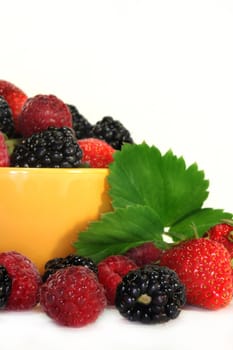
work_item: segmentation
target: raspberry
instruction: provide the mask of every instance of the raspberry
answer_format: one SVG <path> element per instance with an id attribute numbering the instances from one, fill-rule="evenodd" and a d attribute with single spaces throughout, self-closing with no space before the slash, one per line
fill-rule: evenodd
<path id="1" fill-rule="evenodd" d="M 8 149 L 4 135 L 3 135 L 0 130 L 0 167 L 5 167 L 9 166 L 10 162 L 10 159 Z"/>
<path id="2" fill-rule="evenodd" d="M 180 281 L 176 273 L 168 268 L 154 265 L 147 265 L 129 273 L 123 277 L 122 282 L 117 286 L 115 305 L 121 315 L 131 321 L 136 321 L 148 324 L 153 323 L 162 323 L 177 318 L 186 301 L 184 285 Z"/>
<path id="3" fill-rule="evenodd" d="M 91 269 L 93 272 L 97 274 L 98 270 L 97 271 L 97 266 L 92 259 L 88 258 L 89 257 L 84 257 L 72 254 L 69 254 L 69 255 L 63 258 L 55 258 L 48 261 L 45 265 L 45 271 L 42 277 L 43 282 L 45 282 L 50 275 L 54 273 L 59 269 L 64 268 L 70 266 L 84 266 Z"/>
<path id="4" fill-rule="evenodd" d="M 41 278 L 37 269 L 33 262 L 23 255 L 17 252 L 13 251 L 0 253 L 0 265 L 4 266 L 11 280 L 12 286 L 4 308 L 8 310 L 27 310 L 31 309 L 38 303 L 39 297 L 39 290 L 41 283 Z"/>
<path id="5" fill-rule="evenodd" d="M 4 98 L 2 97 L 0 97 L 0 131 L 5 134 L 9 137 L 13 137 L 15 133 L 12 112 L 8 104 Z"/>
<path id="6" fill-rule="evenodd" d="M 80 166 L 82 155 L 82 151 L 78 145 L 72 129 L 64 127 L 60 128 L 50 127 L 48 129 L 24 139 L 19 144 L 15 146 L 14 150 L 11 156 L 11 166 L 22 167 L 52 168 L 76 168 Z"/>
<path id="7" fill-rule="evenodd" d="M 113 155 L 115 151 L 110 145 L 105 142 L 105 141 L 94 138 L 85 138 L 87 139 L 78 140 L 78 144 L 82 150 L 83 154 L 82 158 L 82 162 L 83 164 L 87 164 L 92 168 L 107 168 L 109 165 L 113 160 Z"/>
<path id="8" fill-rule="evenodd" d="M 147 242 L 139 246 L 130 249 L 124 254 L 134 261 L 140 267 L 157 261 L 159 258 L 162 252 L 162 250 L 156 247 L 153 242 Z"/>
<path id="9" fill-rule="evenodd" d="M 67 104 L 72 116 L 72 126 L 75 132 L 77 140 L 78 139 L 89 138 L 91 135 L 90 131 L 91 133 L 92 126 L 86 118 L 82 115 L 79 112 L 75 106 Z"/>
<path id="10" fill-rule="evenodd" d="M 25 103 L 22 109 L 21 113 L 18 118 L 18 127 L 19 131 L 24 137 L 28 137 L 36 133 L 46 130 L 50 126 L 59 128 L 60 127 L 72 127 L 72 117 L 69 109 L 65 103 L 54 95 L 42 95 L 40 94 L 28 99 Z"/>
<path id="11" fill-rule="evenodd" d="M 116 149 L 120 150 L 123 144 L 126 143 L 133 143 L 133 139 L 131 137 L 130 133 L 124 126 L 120 121 L 116 120 L 109 116 L 105 116 L 93 126 L 92 131 L 92 136 L 93 138 L 97 138 L 105 141 L 109 144 L 115 149 Z"/>
<path id="12" fill-rule="evenodd" d="M 108 257 L 101 261 L 98 265 L 98 276 L 100 283 L 102 283 L 105 289 L 107 300 L 110 305 L 114 305 L 115 299 L 116 289 L 118 285 L 122 280 L 122 277 L 126 275 L 129 271 L 139 268 L 132 260 L 125 256 L 121 255 L 113 255 Z"/>
<path id="13" fill-rule="evenodd" d="M 9 275 L 5 267 L 1 265 L 0 266 L 0 309 L 4 307 L 8 299 L 9 295 L 11 291 L 12 284 L 12 280 Z"/>
<path id="14" fill-rule="evenodd" d="M 216 310 L 229 304 L 232 299 L 233 289 L 231 267 L 231 262 L 229 253 L 221 243 L 205 238 L 199 238 L 181 242 L 181 243 L 165 251 L 161 256 L 160 261 L 160 265 L 166 266 L 176 271 L 180 279 L 186 288 L 187 303 L 212 310 Z"/>
<path id="15" fill-rule="evenodd" d="M 47 314 L 50 317 L 58 323 L 62 325 L 76 327 L 81 327 L 95 321 L 106 306 L 106 300 L 103 287 L 99 282 L 96 275 L 88 268 L 81 266 L 72 266 L 60 269 L 53 274 L 49 276 L 46 282 L 42 285 L 40 293 L 40 301 L 42 308 Z"/>
<path id="16" fill-rule="evenodd" d="M 18 132 L 18 117 L 21 112 L 22 108 L 28 97 L 27 96 L 21 89 L 10 82 L 4 80 L 0 80 L 0 96 L 2 96 L 7 102 L 12 112 L 13 117 L 15 125 L 15 128 Z"/>

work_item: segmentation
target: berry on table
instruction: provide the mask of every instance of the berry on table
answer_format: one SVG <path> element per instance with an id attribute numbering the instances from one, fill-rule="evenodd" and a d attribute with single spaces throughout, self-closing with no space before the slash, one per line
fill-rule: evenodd
<path id="1" fill-rule="evenodd" d="M 81 327 L 93 322 L 97 319 L 106 306 L 106 299 L 103 287 L 99 282 L 95 273 L 88 268 L 83 266 L 71 266 L 57 270 L 54 274 L 50 275 L 46 282 L 42 284 L 40 292 L 40 303 L 46 314 L 58 323 L 62 325 L 73 327 Z"/>
<path id="2" fill-rule="evenodd" d="M 45 130 L 49 127 L 68 127 L 72 128 L 72 117 L 69 109 L 65 103 L 54 95 L 46 95 L 40 94 L 30 98 L 26 101 L 18 118 L 18 130 L 24 137 L 28 137 L 34 134 Z"/>
<path id="3" fill-rule="evenodd" d="M 86 267 L 90 269 L 95 273 L 97 274 L 98 270 L 96 265 L 93 260 L 88 257 L 79 256 L 79 255 L 70 254 L 65 257 L 62 257 L 51 259 L 45 263 L 45 270 L 42 279 L 44 283 L 50 275 L 54 273 L 59 269 L 71 266 L 82 266 Z"/>
<path id="4" fill-rule="evenodd" d="M 126 143 L 133 143 L 133 140 L 130 134 L 130 133 L 120 121 L 114 119 L 110 116 L 105 116 L 93 126 L 92 131 L 92 137 L 101 139 L 105 141 L 109 144 L 115 149 L 116 149 L 120 150 L 123 144 Z"/>
<path id="5" fill-rule="evenodd" d="M 208 237 L 210 239 L 218 242 L 223 244 L 230 254 L 232 260 L 233 256 L 233 222 L 232 224 L 224 223 L 220 223 L 210 228 L 206 234 L 204 236 Z"/>
<path id="6" fill-rule="evenodd" d="M 83 155 L 82 156 L 82 163 L 88 165 L 92 168 L 106 168 L 110 165 L 109 164 L 113 162 L 113 155 L 115 151 L 108 143 L 102 140 L 100 140 L 96 138 L 87 138 L 79 140 L 78 139 L 78 144 L 82 150 Z"/>
<path id="7" fill-rule="evenodd" d="M 1 265 L 0 266 L 0 309 L 4 307 L 8 299 L 9 295 L 11 291 L 12 284 L 12 280 L 9 275 L 5 267 Z"/>
<path id="8" fill-rule="evenodd" d="M 162 249 L 157 248 L 153 242 L 147 242 L 135 247 L 134 247 L 128 250 L 128 251 L 124 254 L 134 261 L 139 267 L 143 266 L 147 264 L 153 263 L 157 261 L 162 253 Z"/>
<path id="9" fill-rule="evenodd" d="M 98 276 L 100 283 L 102 283 L 105 289 L 107 300 L 110 305 L 114 305 L 115 299 L 116 289 L 118 285 L 122 280 L 122 277 L 126 275 L 129 271 L 137 269 L 138 267 L 132 260 L 125 256 L 121 255 L 113 255 L 106 258 L 99 262 L 98 267 Z"/>
<path id="10" fill-rule="evenodd" d="M 180 281 L 176 273 L 168 268 L 151 264 L 130 272 L 123 277 L 122 282 L 117 286 L 115 303 L 116 307 L 122 316 L 131 321 L 136 321 L 147 324 L 158 323 L 162 323 L 178 317 L 182 308 L 185 304 L 186 300 L 185 293 L 185 287 Z"/>
<path id="11" fill-rule="evenodd" d="M 215 310 L 228 305 L 232 299 L 233 291 L 230 256 L 229 253 L 223 245 L 215 241 L 205 238 L 195 238 L 181 243 L 169 249 L 162 254 L 160 260 L 160 265 L 168 267 L 176 271 L 180 279 L 186 288 L 187 303 L 200 307 Z"/>
<path id="12" fill-rule="evenodd" d="M 37 268 L 30 259 L 19 253 L 14 251 L 0 253 L 0 265 L 5 268 L 9 277 L 11 281 L 10 283 L 11 285 L 10 290 L 7 294 L 7 299 L 4 306 L 4 309 L 11 310 L 27 310 L 31 309 L 38 303 L 39 299 L 39 290 L 41 283 L 41 278 Z M 7 289 L 10 288 L 6 286 Z"/>
<path id="13" fill-rule="evenodd" d="M 65 127 L 58 128 L 54 127 L 49 127 L 48 129 L 24 139 L 20 143 L 16 145 L 12 154 L 11 155 L 11 166 L 20 167 L 52 168 L 76 168 L 80 166 L 82 155 L 82 151 L 77 142 L 76 138 L 72 129 Z"/>

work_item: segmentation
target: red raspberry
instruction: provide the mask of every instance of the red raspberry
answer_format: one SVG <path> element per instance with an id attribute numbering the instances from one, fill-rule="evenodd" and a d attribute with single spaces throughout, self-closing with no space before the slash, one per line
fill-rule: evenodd
<path id="1" fill-rule="evenodd" d="M 209 309 L 216 310 L 229 304 L 232 299 L 233 292 L 233 288 L 231 270 L 231 262 L 229 253 L 223 245 L 215 241 L 205 238 L 187 240 L 174 247 L 169 249 L 162 254 L 160 260 L 160 265 L 166 266 L 175 271 L 178 275 L 181 281 L 185 285 L 186 291 L 187 303 Z"/>
<path id="2" fill-rule="evenodd" d="M 115 301 L 116 289 L 118 285 L 122 280 L 122 279 L 129 271 L 137 269 L 138 267 L 132 260 L 125 256 L 121 255 L 113 255 L 108 257 L 101 261 L 98 265 L 98 276 L 100 283 L 102 283 L 105 289 L 107 300 L 110 305 L 114 305 Z"/>
<path id="3" fill-rule="evenodd" d="M 0 80 L 0 96 L 4 97 L 4 98 L 7 102 L 12 112 L 15 124 L 15 127 L 17 131 L 17 120 L 22 108 L 28 97 L 27 96 L 20 88 L 9 82 L 4 80 Z"/>
<path id="4" fill-rule="evenodd" d="M 82 163 L 87 163 L 92 168 L 107 168 L 109 165 L 113 160 L 113 154 L 115 151 L 108 143 L 102 140 L 94 138 L 88 138 L 84 139 L 78 140 L 78 143 L 83 152 Z"/>
<path id="5" fill-rule="evenodd" d="M 18 118 L 18 127 L 19 131 L 24 137 L 28 137 L 35 133 L 45 130 L 50 126 L 57 127 L 72 127 L 72 116 L 70 111 L 68 107 L 64 102 L 53 95 L 42 95 L 40 94 L 28 99 L 25 103 L 22 109 L 21 113 Z"/>
<path id="6" fill-rule="evenodd" d="M 12 281 L 12 285 L 10 293 L 6 304 L 4 309 L 11 310 L 27 310 L 31 309 L 38 303 L 39 299 L 39 290 L 41 283 L 41 278 L 39 273 L 35 265 L 28 258 L 18 252 L 12 251 L 0 253 L 0 265 L 4 266 L 7 270 L 8 274 Z"/>
<path id="7" fill-rule="evenodd" d="M 9 158 L 8 148 L 3 133 L 0 132 L 0 167 L 5 167 L 9 166 L 10 161 Z"/>
<path id="8" fill-rule="evenodd" d="M 161 249 L 157 248 L 153 242 L 147 242 L 139 246 L 130 249 L 124 254 L 127 256 L 131 259 L 140 267 L 157 261 L 161 255 L 162 251 Z"/>
<path id="9" fill-rule="evenodd" d="M 60 324 L 65 326 L 80 327 L 95 321 L 106 306 L 106 299 L 103 287 L 98 280 L 95 273 L 88 268 L 83 266 L 72 266 L 57 270 L 54 274 L 50 275 L 44 284 L 42 284 L 40 294 L 40 303 L 43 309 L 47 314 L 50 317 Z"/>
<path id="10" fill-rule="evenodd" d="M 231 258 L 233 258 L 233 225 L 232 225 L 225 223 L 220 223 L 222 224 L 218 224 L 209 229 L 209 231 L 203 236 L 206 236 L 213 240 L 223 244 L 230 254 Z"/>

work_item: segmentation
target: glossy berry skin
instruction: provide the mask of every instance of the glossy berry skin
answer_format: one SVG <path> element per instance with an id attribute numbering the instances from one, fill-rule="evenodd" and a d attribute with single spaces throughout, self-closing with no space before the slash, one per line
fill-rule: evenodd
<path id="1" fill-rule="evenodd" d="M 147 242 L 139 246 L 130 249 L 124 254 L 134 261 L 140 267 L 157 261 L 162 253 L 162 249 L 157 248 L 153 242 Z"/>
<path id="2" fill-rule="evenodd" d="M 8 104 L 4 98 L 0 96 L 0 131 L 9 137 L 14 137 L 15 130 L 14 129 L 14 123 L 13 119 L 12 112 Z"/>
<path id="3" fill-rule="evenodd" d="M 87 138 L 79 140 L 78 139 L 78 144 L 82 150 L 83 154 L 82 159 L 82 163 L 88 165 L 92 168 L 108 168 L 109 164 L 113 162 L 113 155 L 115 151 L 109 144 L 102 140 L 101 140 L 94 138 Z"/>
<path id="4" fill-rule="evenodd" d="M 206 238 L 199 238 L 185 241 L 164 252 L 160 259 L 160 265 L 167 266 L 175 271 L 186 288 L 187 303 L 204 308 L 215 310 L 227 306 L 230 302 L 232 298 L 233 292 L 232 278 L 230 260 L 230 256 L 225 247 L 221 244 Z"/>
<path id="5" fill-rule="evenodd" d="M 218 224 L 209 229 L 209 231 L 204 235 L 206 236 L 210 239 L 218 242 L 223 244 L 230 254 L 232 260 L 233 256 L 233 226 L 229 224 L 225 223 L 220 223 L 222 224 Z"/>
<path id="6" fill-rule="evenodd" d="M 130 133 L 120 121 L 116 120 L 110 116 L 105 116 L 93 126 L 91 133 L 92 133 L 92 137 L 100 139 L 105 141 L 115 149 L 116 149 L 120 150 L 122 147 L 124 143 L 133 143 L 133 140 L 130 134 Z"/>
<path id="7" fill-rule="evenodd" d="M 186 300 L 185 291 L 185 287 L 180 281 L 176 273 L 169 268 L 151 264 L 130 272 L 123 277 L 122 281 L 117 287 L 115 303 L 116 307 L 123 317 L 131 321 L 135 321 L 147 324 L 160 323 L 166 322 L 179 316 L 181 309 L 185 304 Z"/>
<path id="8" fill-rule="evenodd" d="M 24 91 L 23 91 L 18 87 L 10 82 L 4 80 L 0 80 L 0 96 L 4 97 L 4 98 L 7 102 L 12 112 L 15 125 L 16 130 L 17 129 L 18 123 L 18 117 L 21 112 L 22 108 L 28 97 L 27 96 Z"/>
<path id="9" fill-rule="evenodd" d="M 104 286 L 107 299 L 109 305 L 114 305 L 115 301 L 116 289 L 118 285 L 122 280 L 122 277 L 126 275 L 129 271 L 137 269 L 138 267 L 132 260 L 125 256 L 121 255 L 112 255 L 102 260 L 98 265 L 98 277 L 100 282 Z"/>
<path id="10" fill-rule="evenodd" d="M 73 105 L 67 104 L 72 116 L 72 128 L 74 129 L 77 140 L 78 139 L 88 138 L 91 137 L 92 124 L 82 115 L 79 112 L 77 108 Z"/>
<path id="11" fill-rule="evenodd" d="M 81 266 L 71 266 L 69 267 L 63 268 L 50 275 L 46 282 L 42 285 L 40 293 L 40 303 L 46 314 L 59 324 L 72 327 L 81 327 L 93 322 L 97 319 L 106 306 L 106 300 L 103 287 L 98 281 L 95 273 L 94 273 L 88 268 Z"/>
<path id="12" fill-rule="evenodd" d="M 10 159 L 7 146 L 4 135 L 3 135 L 0 130 L 0 167 L 5 167 L 9 166 L 10 162 Z"/>
<path id="13" fill-rule="evenodd" d="M 95 273 L 97 274 L 98 271 L 97 266 L 91 258 L 90 260 L 90 258 L 72 254 L 70 254 L 65 257 L 56 258 L 48 260 L 45 265 L 45 270 L 42 277 L 43 282 L 45 282 L 50 275 L 54 273 L 59 269 L 71 266 L 84 266 L 90 269 Z"/>
<path id="14" fill-rule="evenodd" d="M 14 167 L 23 167 L 46 168 L 76 168 L 80 166 L 82 156 L 82 152 L 78 144 L 72 129 L 65 127 L 58 128 L 54 127 L 49 127 L 49 128 L 33 135 L 27 138 L 23 138 L 20 143 L 16 145 L 11 155 L 10 164 Z"/>
<path id="15" fill-rule="evenodd" d="M 18 127 L 19 131 L 24 137 L 28 137 L 34 134 L 47 129 L 49 127 L 68 127 L 72 128 L 72 117 L 69 109 L 67 105 L 60 99 L 53 95 L 44 95 L 40 94 L 30 98 L 26 101 L 18 118 Z"/>
<path id="16" fill-rule="evenodd" d="M 1 265 L 0 266 L 0 309 L 4 308 L 7 302 L 9 295 L 11 291 L 12 284 L 12 280 L 9 275 L 5 267 Z"/>
<path id="17" fill-rule="evenodd" d="M 41 278 L 37 268 L 33 263 L 33 262 L 23 255 L 17 252 L 13 251 L 0 253 L 0 265 L 4 266 L 10 278 L 12 283 L 10 292 L 6 303 L 4 309 L 11 310 L 27 310 L 31 309 L 38 303 L 39 299 L 39 290 L 41 283 Z"/>

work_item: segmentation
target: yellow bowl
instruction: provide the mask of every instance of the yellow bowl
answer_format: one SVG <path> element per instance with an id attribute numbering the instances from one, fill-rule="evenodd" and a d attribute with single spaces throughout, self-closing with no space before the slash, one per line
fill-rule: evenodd
<path id="1" fill-rule="evenodd" d="M 99 218 L 100 214 L 111 210 L 111 205 L 108 193 L 108 184 L 107 179 L 108 173 L 108 169 L 56 169 L 12 168 L 0 168 L 0 251 L 4 251 L 15 250 L 25 255 L 33 261 L 42 273 L 44 266 L 47 260 L 57 257 L 63 256 L 74 252 L 73 243 L 77 240 L 78 232 L 86 228 L 88 223 Z"/>

